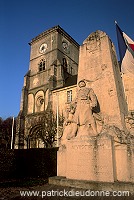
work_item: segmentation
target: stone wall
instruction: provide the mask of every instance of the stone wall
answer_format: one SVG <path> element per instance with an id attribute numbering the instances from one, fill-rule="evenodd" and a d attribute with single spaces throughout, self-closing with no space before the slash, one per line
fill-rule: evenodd
<path id="1" fill-rule="evenodd" d="M 69 102 L 67 102 L 67 93 L 68 91 L 72 91 L 72 102 L 75 99 L 76 95 L 77 88 L 75 84 L 74 86 L 72 86 L 60 89 L 55 91 L 55 89 L 52 93 L 52 109 L 55 115 L 56 115 L 57 109 L 57 105 L 58 107 L 59 115 L 62 116 L 62 114 L 65 118 L 66 114 L 66 108 Z"/>

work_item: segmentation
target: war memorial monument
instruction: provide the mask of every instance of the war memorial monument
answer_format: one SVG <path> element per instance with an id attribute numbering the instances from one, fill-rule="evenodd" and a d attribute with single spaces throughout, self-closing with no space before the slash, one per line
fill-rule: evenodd
<path id="1" fill-rule="evenodd" d="M 69 186 L 82 187 L 87 189 L 90 188 L 107 190 L 123 190 L 127 189 L 133 191 L 134 175 L 134 140 L 133 113 L 128 112 L 128 106 L 125 97 L 123 85 L 115 50 L 114 46 L 110 39 L 105 32 L 97 31 L 88 36 L 80 47 L 79 64 L 78 70 L 77 91 L 76 96 L 67 109 L 67 116 L 64 123 L 63 135 L 61 141 L 58 153 L 57 168 L 57 177 L 53 178 L 53 177 L 48 180 L 52 183 Z"/>

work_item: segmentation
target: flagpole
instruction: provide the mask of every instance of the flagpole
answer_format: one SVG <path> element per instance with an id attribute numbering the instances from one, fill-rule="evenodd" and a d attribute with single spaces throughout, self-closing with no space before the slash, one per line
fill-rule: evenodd
<path id="1" fill-rule="evenodd" d="M 14 122 L 14 118 L 13 116 L 12 125 L 12 130 L 11 143 L 11 149 L 13 149 L 13 134 Z"/>
<path id="2" fill-rule="evenodd" d="M 58 140 L 59 134 L 58 136 L 59 128 L 59 104 L 58 93 L 56 94 L 57 98 L 57 111 L 56 109 L 57 117 L 57 148 L 59 145 L 59 141 Z"/>

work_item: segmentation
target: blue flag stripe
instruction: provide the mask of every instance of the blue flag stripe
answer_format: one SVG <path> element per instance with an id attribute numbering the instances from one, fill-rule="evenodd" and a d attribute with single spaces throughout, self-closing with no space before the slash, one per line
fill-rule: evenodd
<path id="1" fill-rule="evenodd" d="M 117 40 L 118 40 L 119 53 L 120 57 L 120 61 L 121 63 L 125 55 L 127 48 L 123 35 L 123 32 L 122 31 L 116 23 Z"/>

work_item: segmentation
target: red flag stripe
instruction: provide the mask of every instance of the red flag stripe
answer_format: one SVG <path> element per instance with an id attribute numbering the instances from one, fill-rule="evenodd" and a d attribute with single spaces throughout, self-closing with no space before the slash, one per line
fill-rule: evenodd
<path id="1" fill-rule="evenodd" d="M 132 50 L 134 51 L 134 44 L 129 44 Z"/>

